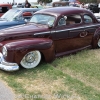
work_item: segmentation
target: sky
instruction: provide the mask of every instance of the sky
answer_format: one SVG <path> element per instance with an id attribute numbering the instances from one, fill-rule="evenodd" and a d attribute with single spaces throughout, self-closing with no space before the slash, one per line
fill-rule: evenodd
<path id="1" fill-rule="evenodd" d="M 0 4 L 1 3 L 5 2 L 3 3 L 12 2 L 14 1 L 12 0 L 0 0 Z M 15 2 L 19 3 L 24 2 L 26 1 L 24 0 L 15 0 Z M 27 0 L 30 2 L 37 2 L 37 0 Z M 52 0 L 55 1 L 60 1 L 58 0 Z"/>

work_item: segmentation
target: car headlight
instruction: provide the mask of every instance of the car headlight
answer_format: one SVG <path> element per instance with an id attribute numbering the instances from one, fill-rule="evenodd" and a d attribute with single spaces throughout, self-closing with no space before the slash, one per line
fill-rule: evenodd
<path id="1" fill-rule="evenodd" d="M 4 46 L 3 45 L 2 52 L 3 56 L 5 56 L 6 58 L 7 54 L 7 48 Z"/>

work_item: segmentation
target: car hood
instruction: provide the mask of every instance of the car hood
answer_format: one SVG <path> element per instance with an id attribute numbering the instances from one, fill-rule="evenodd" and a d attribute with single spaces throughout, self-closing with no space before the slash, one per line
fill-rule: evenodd
<path id="1" fill-rule="evenodd" d="M 48 30 L 48 26 L 47 25 L 43 25 L 30 23 L 28 24 L 20 25 L 9 28 L 4 29 L 0 30 L 0 36 L 8 36 L 17 35 L 21 36 L 19 35 L 24 35 L 29 34 L 27 35 L 39 32 L 47 31 Z"/>
<path id="2" fill-rule="evenodd" d="M 0 27 L 7 25 L 9 25 L 15 22 L 13 21 L 9 21 L 5 19 L 0 18 Z"/>
<path id="3" fill-rule="evenodd" d="M 1 21 L 0 19 L 0 27 L 6 26 L 7 25 L 11 25 L 11 24 L 16 22 L 12 21 L 8 21 L 4 20 Z"/>

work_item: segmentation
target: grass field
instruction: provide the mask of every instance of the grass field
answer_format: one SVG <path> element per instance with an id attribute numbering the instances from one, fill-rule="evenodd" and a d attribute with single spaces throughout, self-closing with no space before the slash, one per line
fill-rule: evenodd
<path id="1" fill-rule="evenodd" d="M 100 49 L 95 49 L 97 50 L 85 50 L 77 53 L 77 54 L 55 59 L 53 62 L 48 64 L 48 63 L 43 62 L 37 67 L 33 69 L 28 70 L 21 68 L 19 71 L 10 73 L 2 71 L 0 71 L 0 76 L 3 80 L 7 82 L 7 83 L 15 92 L 16 96 L 16 100 L 100 100 Z"/>

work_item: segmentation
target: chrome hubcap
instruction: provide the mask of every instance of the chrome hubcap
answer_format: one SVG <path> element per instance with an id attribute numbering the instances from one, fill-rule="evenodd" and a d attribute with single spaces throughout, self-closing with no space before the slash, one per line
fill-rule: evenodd
<path id="1" fill-rule="evenodd" d="M 37 62 L 38 58 L 38 56 L 36 52 L 31 52 L 27 54 L 26 54 L 24 58 L 23 57 L 23 62 L 28 65 L 35 64 L 33 63 Z"/>
<path id="2" fill-rule="evenodd" d="M 25 56 L 25 61 L 29 63 L 31 63 L 35 61 L 37 57 L 36 58 L 36 54 L 35 54 L 32 52 L 28 54 Z"/>

